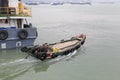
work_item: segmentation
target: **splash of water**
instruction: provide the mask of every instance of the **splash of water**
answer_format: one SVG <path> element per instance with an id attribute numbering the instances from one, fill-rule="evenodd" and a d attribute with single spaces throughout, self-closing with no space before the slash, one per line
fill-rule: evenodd
<path id="1" fill-rule="evenodd" d="M 0 66 L 4 66 L 16 64 L 21 64 L 28 63 L 37 62 L 37 60 L 33 59 L 18 59 L 16 60 L 4 63 L 1 63 Z"/>
<path id="2" fill-rule="evenodd" d="M 49 64 L 58 62 L 62 60 L 72 59 L 70 58 L 75 55 L 76 55 L 77 51 L 76 49 L 74 52 L 70 53 L 67 55 L 62 56 L 58 56 L 57 58 L 49 60 L 48 62 Z"/>

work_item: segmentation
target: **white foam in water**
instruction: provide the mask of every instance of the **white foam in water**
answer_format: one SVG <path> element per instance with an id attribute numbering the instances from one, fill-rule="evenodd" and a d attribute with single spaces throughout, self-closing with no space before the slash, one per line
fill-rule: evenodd
<path id="1" fill-rule="evenodd" d="M 29 63 L 40 61 L 35 59 L 29 58 L 27 59 L 20 59 L 9 62 L 4 63 L 0 64 L 0 66 L 5 66 L 14 64 L 18 64 Z M 57 58 L 49 60 L 48 62 L 51 63 L 57 62 L 63 60 L 69 59 L 77 53 L 76 49 L 74 52 L 67 54 L 69 55 L 62 56 L 58 56 Z"/>
<path id="2" fill-rule="evenodd" d="M 31 59 L 17 59 L 19 60 L 15 60 L 10 62 L 2 63 L 1 66 L 4 66 L 13 64 L 17 64 L 18 62 L 18 64 L 23 63 L 28 63 L 37 62 L 37 60 L 33 59 L 29 60 Z"/>
<path id="3" fill-rule="evenodd" d="M 3 66 L 3 65 L 7 65 L 20 62 L 24 60 L 25 59 L 20 59 L 18 60 L 13 61 L 4 63 L 0 64 Z"/>
<path id="4" fill-rule="evenodd" d="M 57 62 L 63 60 L 69 59 L 77 53 L 76 49 L 74 52 L 70 53 L 67 55 L 63 56 L 59 56 L 56 58 L 49 61 L 49 63 L 52 63 Z"/>
<path id="5" fill-rule="evenodd" d="M 75 55 L 77 52 L 77 50 L 74 51 L 74 52 L 67 55 L 65 59 L 66 60 L 72 59 L 70 58 Z"/>
<path id="6" fill-rule="evenodd" d="M 77 53 L 76 49 L 74 52 L 67 55 L 67 56 L 71 56 L 70 57 L 75 55 Z"/>

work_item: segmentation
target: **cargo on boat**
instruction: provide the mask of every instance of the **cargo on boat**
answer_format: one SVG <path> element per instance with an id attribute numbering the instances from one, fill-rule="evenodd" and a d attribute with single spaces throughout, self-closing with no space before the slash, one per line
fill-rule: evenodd
<path id="1" fill-rule="evenodd" d="M 66 40 L 62 40 L 59 42 L 51 44 L 46 43 L 41 46 L 36 45 L 34 46 L 30 46 L 21 48 L 22 53 L 23 52 L 26 52 L 27 54 L 39 59 L 42 61 L 46 60 L 47 59 L 55 58 L 60 55 L 66 55 L 78 49 L 79 47 L 80 49 L 80 46 L 84 44 L 86 37 L 86 35 L 82 34 L 81 35 L 70 38 L 72 39 Z"/>

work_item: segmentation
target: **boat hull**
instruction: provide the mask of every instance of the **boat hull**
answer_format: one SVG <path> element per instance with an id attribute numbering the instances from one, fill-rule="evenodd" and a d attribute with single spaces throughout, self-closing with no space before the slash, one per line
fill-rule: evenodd
<path id="1" fill-rule="evenodd" d="M 41 60 L 42 61 L 47 60 L 45 59 L 50 59 L 55 58 L 60 55 L 63 56 L 61 55 L 66 55 L 78 49 L 84 44 L 86 37 L 87 36 L 82 34 L 82 36 L 80 35 L 81 36 L 72 37 L 72 38 L 68 40 L 64 40 L 63 42 L 63 40 L 59 42 L 51 44 L 46 44 L 48 43 L 41 45 L 43 46 L 30 46 L 21 48 L 22 53 L 23 52 L 26 52 L 28 54 Z"/>

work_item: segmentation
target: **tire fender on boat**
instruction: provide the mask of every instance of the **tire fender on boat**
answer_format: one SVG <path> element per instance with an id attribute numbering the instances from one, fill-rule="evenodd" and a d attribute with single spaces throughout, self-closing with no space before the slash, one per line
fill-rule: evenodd
<path id="1" fill-rule="evenodd" d="M 0 40 L 6 40 L 8 37 L 8 32 L 5 30 L 1 30 L 0 33 Z"/>
<path id="2" fill-rule="evenodd" d="M 41 60 L 42 61 L 43 61 L 47 58 L 47 54 L 45 53 L 38 53 L 37 56 L 37 58 Z"/>
<path id="3" fill-rule="evenodd" d="M 51 57 L 52 58 L 56 58 L 58 55 L 55 53 L 53 53 Z"/>
<path id="4" fill-rule="evenodd" d="M 21 50 L 23 52 L 27 52 L 28 50 L 28 48 L 26 47 L 22 47 Z"/>
<path id="5" fill-rule="evenodd" d="M 23 40 L 27 38 L 28 36 L 28 32 L 26 30 L 22 29 L 23 30 L 18 31 L 18 35 L 19 39 L 23 39 Z"/>

